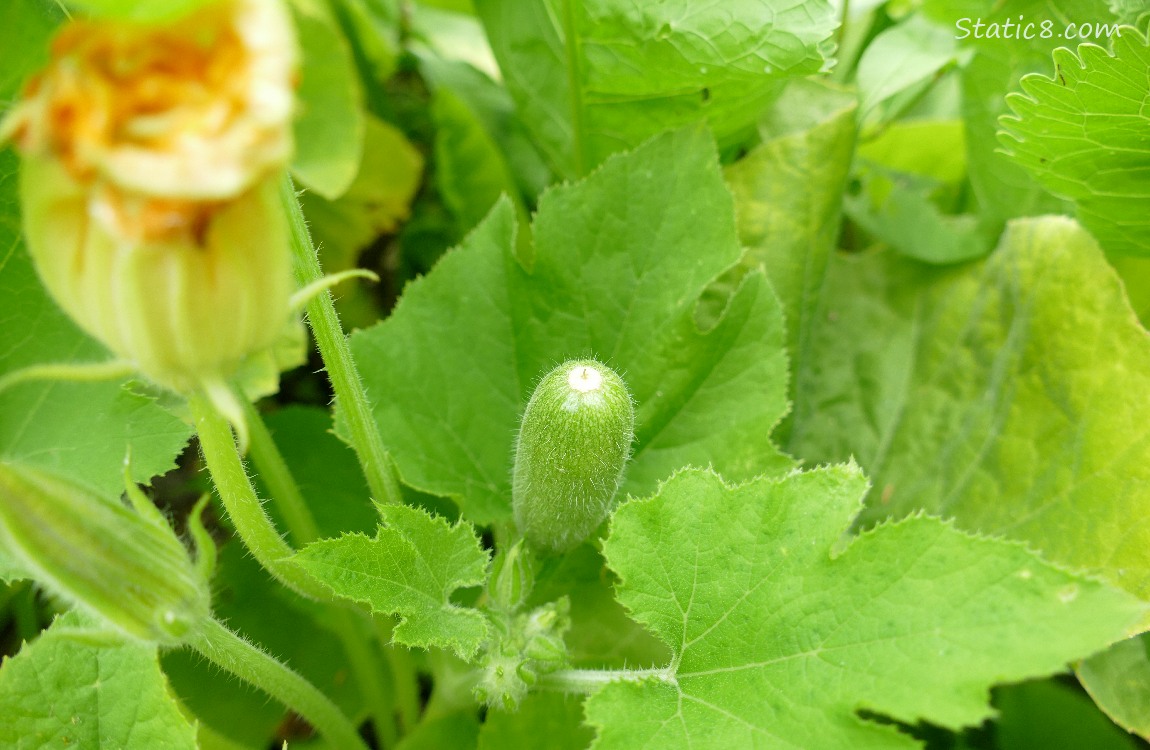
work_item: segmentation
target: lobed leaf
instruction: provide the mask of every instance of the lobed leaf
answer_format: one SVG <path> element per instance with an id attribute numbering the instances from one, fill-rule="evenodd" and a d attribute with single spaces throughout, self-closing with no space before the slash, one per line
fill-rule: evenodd
<path id="1" fill-rule="evenodd" d="M 1150 129 L 1150 40 L 1132 27 L 1123 27 L 1113 41 L 1113 54 L 1094 44 L 1081 44 L 1076 55 L 1066 48 L 1054 51 L 1055 75 L 1027 75 L 1020 83 L 1025 94 L 1012 93 L 1006 100 L 1015 115 L 1000 117 L 1000 141 L 1009 155 L 1051 192 L 1074 203 L 1078 219 L 1107 251 L 1122 254 L 1150 255 L 1150 144 L 1146 134 Z"/>
<path id="2" fill-rule="evenodd" d="M 480 731 L 478 739 L 478 750 L 534 750 L 540 747 L 541 739 L 545 738 L 547 750 L 584 750 L 594 738 L 594 732 L 583 724 L 582 702 L 578 697 L 554 693 L 533 693 L 526 698 L 515 712 L 493 711 L 489 713 Z"/>
<path id="3" fill-rule="evenodd" d="M 365 116 L 362 105 L 363 96 L 351 49 L 339 25 L 327 4 L 318 0 L 291 0 L 290 4 L 302 53 L 301 77 L 299 87 L 299 112 L 294 123 L 295 156 L 292 165 L 292 173 L 300 183 L 328 200 L 333 200 L 348 190 L 359 171 L 365 136 Z"/>
<path id="4" fill-rule="evenodd" d="M 1106 712 L 1116 724 L 1146 739 L 1150 739 L 1150 634 L 1143 634 L 1115 644 L 1105 651 L 1095 655 L 1079 664 L 1076 671 L 1082 685 L 1102 710 Z"/>
<path id="5" fill-rule="evenodd" d="M 953 729 L 978 723 L 994 714 L 987 700 L 991 684 L 1051 673 L 1123 636 L 1148 606 L 1112 587 L 1053 567 L 1017 543 L 972 536 L 934 518 L 919 516 L 884 525 L 844 544 L 844 537 L 861 505 L 867 482 L 854 466 L 835 466 L 731 487 L 711 471 L 685 470 L 667 481 L 653 498 L 629 501 L 615 513 L 604 549 L 609 565 L 620 577 L 617 596 L 633 615 L 672 648 L 674 658 L 659 678 L 611 682 L 587 699 L 587 721 L 600 730 L 595 749 L 641 747 L 686 748 L 781 747 L 808 748 L 914 748 L 919 744 L 890 726 L 859 718 L 861 709 L 912 724 L 923 720 Z"/>
<path id="6" fill-rule="evenodd" d="M 35 641 L 25 645 L 17 656 L 4 660 L 0 680 L 0 745 L 17 750 L 47 750 L 67 747 L 130 750 L 181 749 L 195 750 L 195 730 L 185 719 L 168 690 L 166 680 L 159 666 L 156 648 L 133 643 L 99 644 L 100 634 L 87 630 L 83 621 L 74 614 L 63 615 Z"/>
<path id="7" fill-rule="evenodd" d="M 476 610 L 455 605 L 449 600 L 456 589 L 485 582 L 488 556 L 468 523 L 452 525 L 419 509 L 406 506 L 380 506 L 384 522 L 373 539 L 361 534 L 347 534 L 335 539 L 326 539 L 310 544 L 291 558 L 339 596 L 369 604 L 374 612 L 399 615 L 400 621 L 393 633 L 395 643 L 424 648 L 435 646 L 453 648 L 462 659 L 472 657 L 487 634 L 487 620 Z"/>
<path id="8" fill-rule="evenodd" d="M 837 259 L 824 292 L 823 322 L 810 355 L 815 365 L 797 386 L 795 429 L 790 446 L 806 459 L 829 462 L 855 456 L 875 482 L 865 521 L 923 510 L 955 518 L 963 528 L 1025 540 L 1054 562 L 1092 570 L 1135 595 L 1150 599 L 1150 480 L 1150 404 L 1130 396 L 1150 389 L 1150 339 L 1125 300 L 1120 282 L 1089 235 L 1068 218 L 1048 217 L 1011 222 L 996 251 L 984 262 L 940 272 L 883 254 Z"/>
<path id="9" fill-rule="evenodd" d="M 582 176 L 612 153 L 636 146 L 661 131 L 705 120 L 723 144 L 748 131 L 786 78 L 814 73 L 828 65 L 827 48 L 837 19 L 827 0 L 731 0 L 699 3 L 682 0 L 660 3 L 637 3 L 614 0 L 549 0 L 525 5 L 514 0 L 478 0 L 477 7 L 507 85 L 535 139 L 560 174 L 569 178 Z"/>

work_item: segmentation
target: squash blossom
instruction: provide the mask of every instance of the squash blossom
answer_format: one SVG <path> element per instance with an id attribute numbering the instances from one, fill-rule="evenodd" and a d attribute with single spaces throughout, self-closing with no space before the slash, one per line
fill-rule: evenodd
<path id="1" fill-rule="evenodd" d="M 141 25 L 113 19 L 71 22 L 54 38 L 50 65 L 27 84 L 24 96 L 0 128 L 0 141 L 10 137 L 22 153 L 21 196 L 27 244 L 45 287 L 77 324 L 157 384 L 185 393 L 228 380 L 247 356 L 266 350 L 292 325 L 288 305 L 293 288 L 286 216 L 275 187 L 292 151 L 291 124 L 298 57 L 290 19 L 278 0 L 225 0 L 166 25 Z"/>

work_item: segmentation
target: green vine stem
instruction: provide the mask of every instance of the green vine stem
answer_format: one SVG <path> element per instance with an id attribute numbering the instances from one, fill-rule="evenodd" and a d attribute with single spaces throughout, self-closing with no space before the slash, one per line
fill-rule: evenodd
<path id="1" fill-rule="evenodd" d="M 319 528 L 291 471 L 258 410 L 249 403 L 245 407 L 245 415 L 250 431 L 250 454 L 255 467 L 284 518 L 290 536 L 297 545 L 305 545 L 320 538 Z M 356 613 L 340 606 L 332 606 L 326 622 L 340 640 L 348 659 L 349 665 L 364 697 L 380 742 L 384 746 L 392 746 L 398 738 L 389 687 L 383 680 L 386 672 L 366 635 L 358 628 Z"/>
<path id="2" fill-rule="evenodd" d="M 260 413 L 250 402 L 245 401 L 244 409 L 250 435 L 249 455 L 258 473 L 283 517 L 289 535 L 297 546 L 303 546 L 320 538 L 319 528 L 289 468 Z"/>
<path id="3" fill-rule="evenodd" d="M 331 742 L 333 746 L 350 750 L 369 750 L 354 727 L 337 706 L 307 680 L 277 660 L 214 620 L 209 619 L 202 623 L 189 642 L 190 646 L 217 666 L 264 691 L 304 718 Z"/>
<path id="4" fill-rule="evenodd" d="M 330 601 L 331 597 L 322 586 L 301 569 L 285 562 L 294 552 L 281 536 L 264 510 L 240 458 L 230 425 L 205 396 L 197 394 L 188 398 L 203 454 L 213 481 L 227 513 L 243 543 L 261 565 L 279 582 L 304 596 L 322 601 Z"/>
<path id="5" fill-rule="evenodd" d="M 325 291 L 315 296 L 306 305 L 307 317 L 326 368 L 338 403 L 347 422 L 353 446 L 368 482 L 373 497 L 378 503 L 397 504 L 403 500 L 392 461 L 386 451 L 375 423 L 365 391 L 329 292 Z M 294 256 L 297 280 L 302 288 L 322 278 L 322 270 L 290 177 L 285 175 L 281 187 L 281 197 L 289 214 L 292 251 Z"/>

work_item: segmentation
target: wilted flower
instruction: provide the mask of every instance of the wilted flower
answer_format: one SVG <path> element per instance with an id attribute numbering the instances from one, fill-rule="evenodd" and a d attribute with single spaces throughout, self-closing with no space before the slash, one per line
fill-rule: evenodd
<path id="1" fill-rule="evenodd" d="M 143 25 L 111 20 L 80 21 L 66 25 L 53 43 L 51 65 L 27 84 L 25 96 L 0 128 L 25 154 L 20 183 L 28 247 L 47 289 L 78 324 L 157 383 L 184 393 L 230 377 L 245 358 L 272 345 L 289 324 L 289 299 L 293 289 L 286 217 L 275 184 L 292 151 L 291 122 L 297 54 L 289 18 L 279 0 L 224 0 L 167 25 Z"/>

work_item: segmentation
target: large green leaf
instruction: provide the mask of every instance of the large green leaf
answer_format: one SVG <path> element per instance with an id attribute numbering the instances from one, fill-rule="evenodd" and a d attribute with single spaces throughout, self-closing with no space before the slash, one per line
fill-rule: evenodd
<path id="1" fill-rule="evenodd" d="M 955 517 L 966 528 L 1024 539 L 1056 562 L 1094 570 L 1134 594 L 1150 598 L 1150 403 L 1136 396 L 1150 389 L 1150 340 L 1125 301 L 1120 282 L 1089 235 L 1069 219 L 1050 217 L 1013 222 L 990 259 L 951 270 L 936 270 L 883 253 L 839 260 L 832 265 L 811 367 L 797 387 L 797 412 L 792 448 L 806 460 L 829 461 L 855 457 L 874 479 L 867 520 L 921 510 Z"/>
<path id="2" fill-rule="evenodd" d="M 463 231 L 470 231 L 485 217 L 501 195 L 508 195 L 514 204 L 519 225 L 526 226 L 530 220 L 510 168 L 498 146 L 466 103 L 449 88 L 441 88 L 436 92 L 432 107 L 432 116 L 436 125 L 435 150 L 439 190 Z"/>
<path id="3" fill-rule="evenodd" d="M 856 79 L 859 91 L 861 117 L 865 122 L 872 119 L 881 103 L 936 76 L 940 71 L 958 60 L 960 51 L 952 28 L 934 22 L 919 14 L 913 14 L 899 23 L 883 31 L 868 44 L 859 61 Z"/>
<path id="4" fill-rule="evenodd" d="M 291 559 L 340 596 L 369 604 L 374 612 L 399 615 L 400 621 L 392 633 L 395 643 L 424 648 L 431 646 L 452 647 L 463 659 L 473 655 L 487 634 L 487 621 L 478 611 L 453 604 L 450 598 L 456 589 L 482 584 L 486 579 L 487 556 L 469 524 L 462 522 L 453 525 L 408 505 L 380 507 L 384 522 L 373 539 L 357 533 L 311 543 Z"/>
<path id="5" fill-rule="evenodd" d="M 1146 739 L 1150 739 L 1150 633 L 1123 641 L 1079 664 L 1077 673 L 1083 685 L 1101 709 L 1107 713 L 1114 722 Z"/>
<path id="6" fill-rule="evenodd" d="M 952 729 L 978 723 L 992 715 L 987 689 L 994 683 L 1048 674 L 1120 637 L 1144 612 L 1147 606 L 1124 592 L 1051 566 L 1017 543 L 971 536 L 938 519 L 922 516 L 884 525 L 844 544 L 843 536 L 860 507 L 867 483 L 857 468 L 838 466 L 730 487 L 711 471 L 687 470 L 670 479 L 653 498 L 629 501 L 615 513 L 604 553 L 621 580 L 616 589 L 624 606 L 674 650 L 671 664 L 646 678 L 620 679 L 601 688 L 586 703 L 587 720 L 600 731 L 594 748 L 731 748 L 770 747 L 837 749 L 918 747 L 918 742 L 886 725 L 859 719 L 860 709 L 912 724 L 924 720 Z"/>
<path id="7" fill-rule="evenodd" d="M 528 4 L 513 0 L 480 0 L 476 3 L 507 85 L 520 108 L 521 115 L 555 168 L 565 177 L 580 177 L 612 153 L 635 146 L 660 131 L 705 119 L 723 144 L 748 131 L 786 77 L 813 73 L 827 65 L 824 47 L 837 21 L 827 0 L 735 0 L 701 3 L 678 0 L 661 3 L 637 3 L 618 0 L 548 0 Z"/>
<path id="8" fill-rule="evenodd" d="M 22 83 L 29 74 L 46 64 L 49 56 L 48 41 L 55 28 L 64 19 L 64 12 L 61 6 L 48 0 L 24 0 L 20 2 L 5 3 L 0 9 L 0 118 L 4 115 L 10 104 L 16 97 Z"/>
<path id="9" fill-rule="evenodd" d="M 479 734 L 478 750 L 535 750 L 544 744 L 550 750 L 584 750 L 594 738 L 594 732 L 583 724 L 582 701 L 576 697 L 553 693 L 536 693 L 527 697 L 515 712 L 490 711 Z"/>
<path id="10" fill-rule="evenodd" d="M 730 195 L 725 189 L 713 146 L 701 128 L 661 136 L 629 155 L 613 158 L 584 182 L 555 189 L 543 195 L 534 226 L 534 266 L 525 269 L 515 257 L 513 210 L 504 200 L 458 250 L 447 254 L 427 277 L 410 285 L 391 317 L 376 327 L 353 335 L 352 348 L 370 393 L 375 396 L 375 417 L 404 480 L 416 488 L 455 499 L 469 519 L 479 524 L 509 517 L 512 449 L 520 415 L 538 379 L 561 360 L 594 355 L 622 374 L 636 400 L 636 442 L 622 493 L 650 493 L 659 481 L 684 464 L 711 465 L 734 480 L 785 469 L 792 463 L 770 444 L 769 431 L 785 411 L 787 374 L 780 307 L 760 273 L 749 275 L 712 329 L 700 331 L 693 320 L 694 305 L 710 281 L 740 258 Z"/>
<path id="11" fill-rule="evenodd" d="M 155 648 L 132 643 L 116 645 L 99 644 L 100 634 L 88 632 L 79 618 L 72 614 L 59 617 L 52 627 L 13 658 L 4 660 L 0 677 L 0 746 L 17 750 L 61 750 L 65 748 L 116 748 L 120 750 L 195 750 L 195 729 L 185 720 L 168 691 Z"/>
<path id="12" fill-rule="evenodd" d="M 363 95 L 348 42 L 326 3 L 321 0 L 290 0 L 302 53 L 302 65 L 299 92 L 299 112 L 294 122 L 295 154 L 291 171 L 302 185 L 331 200 L 343 194 L 353 182 L 358 171 L 364 144 L 365 118 L 362 106 Z"/>
<path id="13" fill-rule="evenodd" d="M 1132 27 L 1124 27 L 1113 41 L 1113 55 L 1093 44 L 1079 46 L 1077 56 L 1066 48 L 1054 51 L 1055 76 L 1031 75 L 1022 79 L 1023 94 L 1012 94 L 1006 101 L 1015 114 L 998 120 L 1005 130 L 999 140 L 1012 157 L 1052 193 L 1074 202 L 1079 219 L 1109 253 L 1150 255 L 1150 118 L 1150 40 Z"/>
<path id="14" fill-rule="evenodd" d="M 841 220 L 842 196 L 851 162 L 856 133 L 856 106 L 854 93 L 822 83 L 799 81 L 791 84 L 765 115 L 760 125 L 765 141 L 724 171 L 727 183 L 735 201 L 739 239 L 748 251 L 746 262 L 763 265 L 785 311 L 788 350 L 792 355 L 806 344 L 830 252 L 835 248 Z"/>

